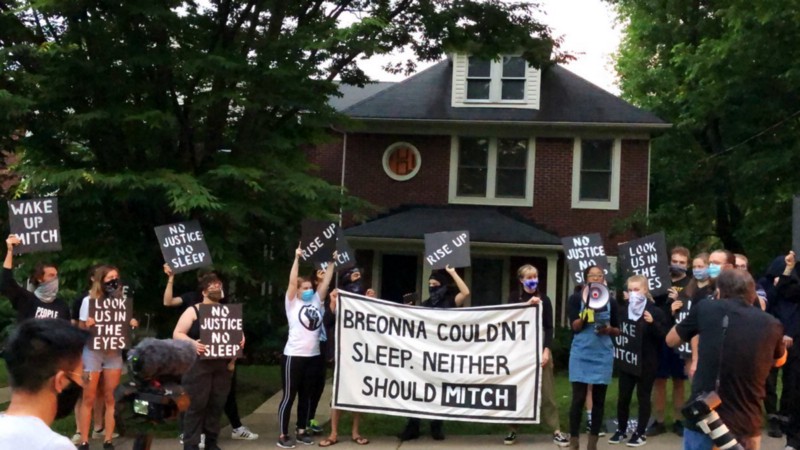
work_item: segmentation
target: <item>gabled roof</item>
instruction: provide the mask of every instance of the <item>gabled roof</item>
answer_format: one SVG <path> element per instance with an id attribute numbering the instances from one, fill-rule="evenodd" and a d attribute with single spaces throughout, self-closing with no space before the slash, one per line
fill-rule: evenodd
<path id="1" fill-rule="evenodd" d="M 397 83 L 395 82 L 376 82 L 367 84 L 363 87 L 343 84 L 339 83 L 339 90 L 342 95 L 341 97 L 331 96 L 329 100 L 328 104 L 338 111 L 342 111 L 355 104 L 378 93 L 379 92 Z"/>
<path id="2" fill-rule="evenodd" d="M 469 230 L 471 242 L 507 243 L 537 245 L 561 245 L 561 240 L 556 236 L 541 229 L 529 222 L 497 207 L 467 206 L 430 206 L 402 207 L 365 223 L 345 229 L 345 235 L 349 237 L 375 238 L 414 239 L 423 240 L 425 234 L 446 231 Z"/>
<path id="3" fill-rule="evenodd" d="M 452 59 L 447 59 L 403 81 L 384 88 L 340 111 L 356 119 L 415 120 L 484 122 L 513 122 L 546 124 L 627 125 L 650 126 L 654 128 L 663 128 L 669 125 L 653 114 L 632 105 L 556 64 L 544 69 L 541 78 L 540 109 L 451 107 Z"/>

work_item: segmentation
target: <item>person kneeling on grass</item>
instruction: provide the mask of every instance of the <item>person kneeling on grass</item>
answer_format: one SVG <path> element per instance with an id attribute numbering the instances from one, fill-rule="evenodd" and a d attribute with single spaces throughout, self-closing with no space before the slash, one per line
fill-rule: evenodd
<path id="1" fill-rule="evenodd" d="M 335 344 L 332 340 L 335 336 L 335 315 L 338 299 L 338 291 L 334 290 L 329 294 L 329 299 L 325 306 L 325 315 L 323 321 L 327 331 L 328 341 L 327 351 L 325 355 L 326 361 L 331 361 L 335 363 Z M 338 426 L 342 411 L 331 407 L 331 432 L 329 437 L 318 443 L 319 447 L 328 447 L 338 443 Z M 369 443 L 368 439 L 360 435 L 359 430 L 359 426 L 361 414 L 358 412 L 353 412 L 353 420 L 351 434 L 352 441 L 359 445 L 365 445 Z"/>

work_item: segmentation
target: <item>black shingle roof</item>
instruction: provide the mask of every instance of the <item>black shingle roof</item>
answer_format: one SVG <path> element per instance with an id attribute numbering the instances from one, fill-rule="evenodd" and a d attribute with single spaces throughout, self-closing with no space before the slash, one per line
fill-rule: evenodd
<path id="1" fill-rule="evenodd" d="M 557 64 L 543 70 L 541 80 L 540 109 L 451 107 L 452 61 L 447 59 L 403 81 L 384 88 L 342 110 L 343 113 L 354 118 L 367 119 L 470 121 L 493 121 L 535 123 L 606 124 L 630 124 L 658 126 L 669 125 L 653 114 L 636 107 L 583 79 Z"/>
<path id="2" fill-rule="evenodd" d="M 507 213 L 496 207 L 468 206 L 419 206 L 417 207 L 403 207 L 365 223 L 348 228 L 344 233 L 349 237 L 416 239 L 424 239 L 424 234 L 445 231 L 469 230 L 471 242 L 483 242 L 548 245 L 561 245 L 560 238 L 543 230 L 519 217 L 515 217 L 512 213 Z"/>

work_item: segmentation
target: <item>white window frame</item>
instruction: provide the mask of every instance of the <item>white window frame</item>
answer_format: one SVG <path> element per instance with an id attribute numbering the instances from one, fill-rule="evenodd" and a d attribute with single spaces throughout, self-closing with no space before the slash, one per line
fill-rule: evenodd
<path id="1" fill-rule="evenodd" d="M 503 57 L 520 57 L 517 55 L 504 55 L 501 58 L 490 61 L 490 82 L 489 99 L 468 99 L 469 61 L 472 56 L 467 57 L 467 78 L 465 81 L 465 98 L 464 103 L 481 104 L 481 103 L 488 104 L 500 103 L 505 104 L 527 104 L 526 96 L 527 88 L 527 84 L 531 82 L 527 76 L 523 77 L 505 77 L 510 80 L 525 80 L 525 88 L 523 88 L 523 99 L 502 99 L 503 64 Z M 529 66 L 526 61 L 526 75 Z"/>
<path id="2" fill-rule="evenodd" d="M 487 166 L 487 179 L 486 196 L 482 197 L 457 196 L 459 157 L 459 137 L 472 137 L 452 135 L 451 140 L 450 171 L 449 182 L 449 203 L 456 204 L 490 205 L 499 206 L 518 206 L 529 207 L 533 206 L 535 159 L 535 137 L 529 137 L 517 136 L 528 140 L 528 156 L 526 166 L 525 198 L 513 198 L 495 197 L 497 165 L 497 140 L 506 137 L 489 137 L 489 148 Z"/>
<path id="3" fill-rule="evenodd" d="M 387 176 L 396 181 L 406 181 L 412 179 L 419 171 L 422 164 L 420 152 L 415 146 L 407 142 L 397 142 L 390 145 L 384 152 L 382 159 L 383 168 Z M 394 150 L 401 147 L 405 147 L 410 149 L 415 156 L 417 163 L 414 169 L 409 174 L 403 175 L 399 175 L 392 171 L 389 165 L 389 160 L 391 155 Z"/>
<path id="4" fill-rule="evenodd" d="M 586 136 L 586 137 L 574 139 L 573 156 L 572 191 L 572 209 L 619 210 L 619 200 L 621 173 L 621 139 L 605 136 Z M 580 200 L 580 193 L 581 168 L 582 158 L 582 139 L 591 140 L 613 140 L 611 155 L 611 174 L 610 199 L 606 201 L 602 200 Z"/>

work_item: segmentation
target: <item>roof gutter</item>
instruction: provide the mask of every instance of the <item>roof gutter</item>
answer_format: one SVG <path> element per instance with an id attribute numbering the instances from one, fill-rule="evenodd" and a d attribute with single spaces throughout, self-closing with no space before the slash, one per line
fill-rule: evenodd
<path id="1" fill-rule="evenodd" d="M 429 125 L 452 125 L 456 124 L 469 125 L 479 124 L 484 125 L 527 126 L 535 126 L 547 128 L 606 128 L 611 129 L 618 128 L 622 129 L 647 130 L 666 130 L 672 128 L 673 125 L 669 123 L 626 123 L 602 122 L 548 122 L 526 121 L 502 121 L 480 120 L 461 120 L 439 119 L 409 119 L 387 118 L 369 118 L 365 117 L 349 116 L 351 119 L 363 122 L 382 122 L 405 123 L 412 124 L 417 123 Z"/>

